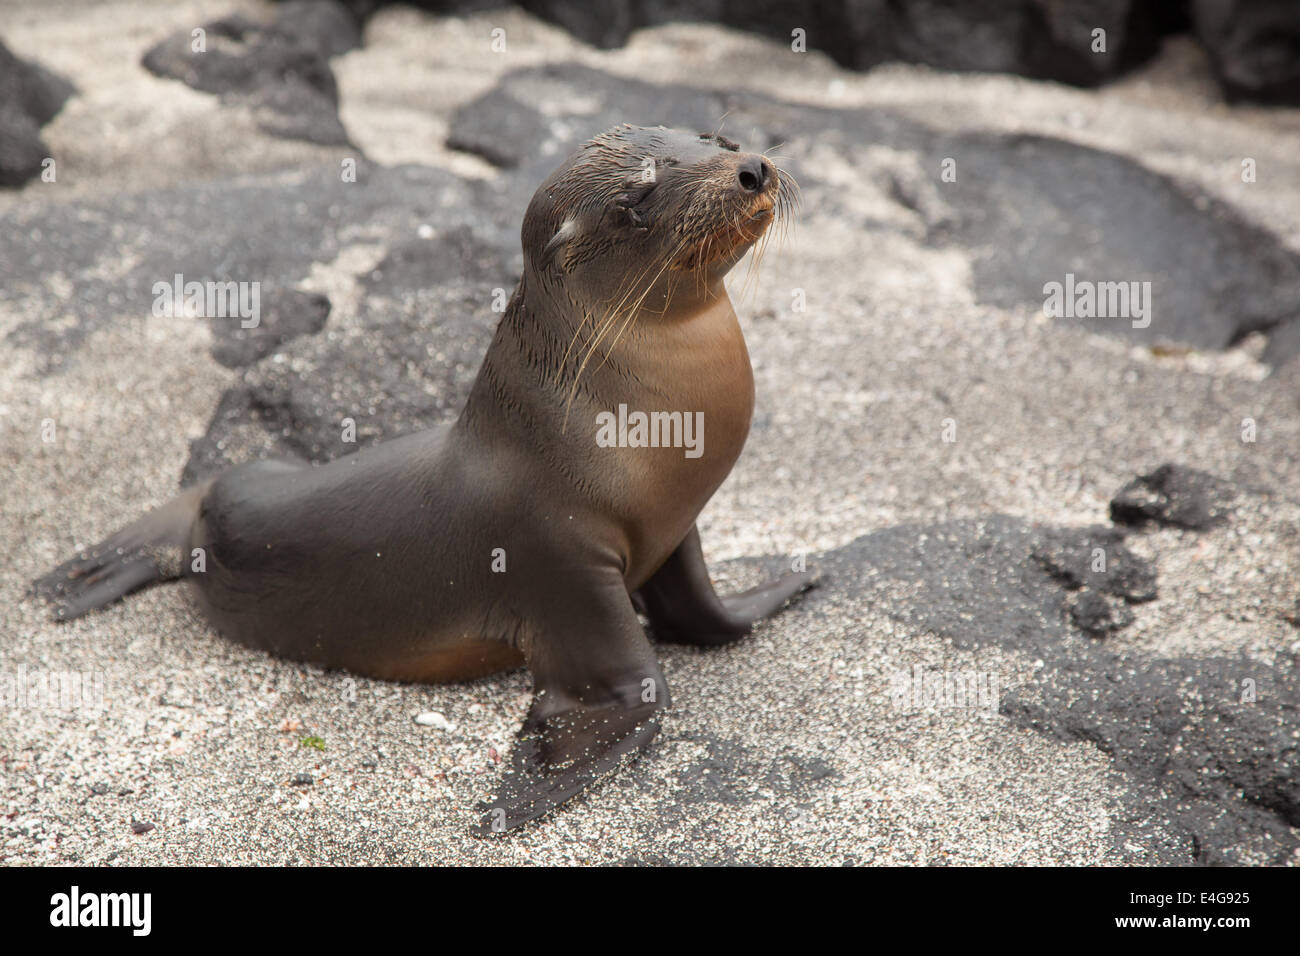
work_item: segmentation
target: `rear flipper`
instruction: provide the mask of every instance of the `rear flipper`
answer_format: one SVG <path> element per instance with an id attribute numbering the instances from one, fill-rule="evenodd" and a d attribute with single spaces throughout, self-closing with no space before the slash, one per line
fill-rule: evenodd
<path id="1" fill-rule="evenodd" d="M 645 582 L 634 597 L 640 611 L 648 616 L 656 640 L 697 645 L 722 645 L 746 635 L 756 622 L 774 615 L 788 603 L 817 584 L 817 577 L 807 572 L 789 572 L 775 580 L 738 594 L 719 596 L 714 592 L 702 553 L 697 528 L 693 528 L 655 574 Z"/>
<path id="2" fill-rule="evenodd" d="M 211 483 L 211 479 L 182 492 L 179 496 L 120 531 L 66 562 L 33 583 L 33 593 L 53 603 L 55 616 L 62 620 L 74 619 L 152 583 L 179 578 L 192 524 L 204 495 Z"/>

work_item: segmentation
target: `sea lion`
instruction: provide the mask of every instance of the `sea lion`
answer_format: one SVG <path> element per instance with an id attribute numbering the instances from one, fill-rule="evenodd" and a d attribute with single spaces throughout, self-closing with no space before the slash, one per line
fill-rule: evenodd
<path id="1" fill-rule="evenodd" d="M 500 832 L 537 817 L 578 793 L 654 736 L 670 695 L 637 612 L 641 611 L 657 639 L 713 646 L 735 640 L 813 583 L 807 572 L 790 573 L 744 593 L 719 598 L 711 586 L 694 521 L 740 455 L 751 421 L 755 390 L 745 341 L 722 278 L 797 198 L 792 179 L 765 159 L 715 135 L 623 126 L 597 136 L 575 151 L 535 192 L 522 225 L 524 269 L 458 420 L 317 465 L 275 459 L 244 464 L 203 482 L 35 583 L 68 620 L 154 581 L 186 577 L 210 620 L 226 637 L 279 656 L 395 681 L 456 681 L 526 664 L 534 679 L 534 699 L 493 803 L 485 806 L 478 832 Z M 703 426 L 690 448 L 677 447 L 688 423 Z"/>

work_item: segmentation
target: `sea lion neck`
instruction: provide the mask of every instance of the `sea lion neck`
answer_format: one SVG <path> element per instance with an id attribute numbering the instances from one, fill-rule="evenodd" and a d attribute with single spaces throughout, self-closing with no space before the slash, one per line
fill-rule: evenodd
<path id="1" fill-rule="evenodd" d="M 676 290 L 648 296 L 635 312 L 623 314 L 598 306 L 579 310 L 560 287 L 526 271 L 503 314 L 461 416 L 462 427 L 478 430 L 486 426 L 499 433 L 509 416 L 532 436 L 564 434 L 596 413 L 620 406 L 712 412 L 723 423 L 747 433 L 752 402 L 752 369 L 738 321 L 720 276 L 711 288 L 679 276 Z M 724 409 L 707 384 L 725 380 L 743 407 Z M 690 370 L 707 354 L 710 372 L 705 381 L 697 381 Z"/>

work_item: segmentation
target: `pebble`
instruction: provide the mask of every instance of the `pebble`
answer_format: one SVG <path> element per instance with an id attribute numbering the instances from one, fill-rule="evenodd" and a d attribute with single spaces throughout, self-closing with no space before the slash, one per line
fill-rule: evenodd
<path id="1" fill-rule="evenodd" d="M 451 722 L 442 714 L 438 712 L 425 712 L 414 717 L 414 722 L 419 725 L 424 726 L 431 726 L 447 732 L 451 732 L 455 730 L 455 725 Z"/>

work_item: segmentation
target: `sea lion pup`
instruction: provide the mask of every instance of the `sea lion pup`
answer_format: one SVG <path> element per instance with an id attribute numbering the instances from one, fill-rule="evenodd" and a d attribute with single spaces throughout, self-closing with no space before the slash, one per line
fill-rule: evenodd
<path id="1" fill-rule="evenodd" d="M 654 737 L 670 694 L 636 611 L 644 612 L 657 639 L 713 646 L 734 640 L 812 584 L 807 573 L 793 573 L 738 595 L 716 596 L 702 557 L 695 519 L 734 465 L 747 436 L 754 403 L 753 369 L 723 277 L 794 201 L 794 182 L 767 160 L 715 135 L 621 126 L 584 144 L 535 192 L 522 227 L 525 268 L 457 421 L 364 449 L 321 466 L 277 460 L 246 463 L 198 485 L 35 583 L 64 619 L 74 618 L 156 580 L 187 577 L 209 619 L 226 637 L 282 657 L 398 681 L 461 681 L 526 664 L 534 678 L 534 698 L 496 797 L 482 816 L 478 832 L 498 832 L 535 818 L 580 792 Z M 652 441 L 644 420 L 661 426 Z"/>

